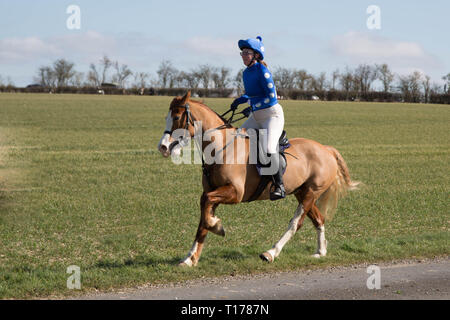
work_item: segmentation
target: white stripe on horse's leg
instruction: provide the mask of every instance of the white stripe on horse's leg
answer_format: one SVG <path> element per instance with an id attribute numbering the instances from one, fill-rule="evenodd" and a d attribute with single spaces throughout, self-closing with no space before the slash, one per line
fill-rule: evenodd
<path id="1" fill-rule="evenodd" d="M 317 245 L 318 245 L 316 253 L 315 252 L 314 257 L 319 258 L 322 256 L 326 256 L 327 250 L 327 242 L 325 238 L 325 228 L 323 224 L 322 226 L 318 227 L 317 230 L 317 238 L 318 236 Z"/>
<path id="2" fill-rule="evenodd" d="M 292 236 L 296 233 L 297 229 L 298 222 L 304 212 L 303 206 L 301 203 L 296 210 L 294 216 L 290 221 L 288 229 L 282 237 L 273 247 L 273 248 L 267 251 L 271 256 L 273 261 L 280 253 L 285 244 L 290 240 Z"/>
<path id="3" fill-rule="evenodd" d="M 196 241 L 195 240 L 191 249 L 188 254 L 184 260 L 179 263 L 182 264 L 186 264 L 188 266 L 192 266 L 193 264 L 192 258 L 196 252 L 198 247 L 198 242 Z"/>

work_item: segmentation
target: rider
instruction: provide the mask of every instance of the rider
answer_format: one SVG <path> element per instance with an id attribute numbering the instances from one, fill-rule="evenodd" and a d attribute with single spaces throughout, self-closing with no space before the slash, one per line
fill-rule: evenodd
<path id="1" fill-rule="evenodd" d="M 278 170 L 279 164 L 278 145 L 279 139 L 283 131 L 284 123 L 284 115 L 282 107 L 277 100 L 277 95 L 275 85 L 271 74 L 267 67 L 267 64 L 263 61 L 264 57 L 264 48 L 262 38 L 258 36 L 256 39 L 252 38 L 245 40 L 239 40 L 238 45 L 240 49 L 243 62 L 247 67 L 243 73 L 243 78 L 245 93 L 240 97 L 234 100 L 231 106 L 231 110 L 236 110 L 239 105 L 248 102 L 251 106 L 243 110 L 243 114 L 249 117 L 240 128 L 267 129 L 267 151 L 271 161 L 271 167 L 276 168 L 277 173 L 273 174 L 274 187 L 270 194 L 270 199 L 275 200 L 280 199 L 285 197 L 285 191 L 283 183 L 281 170 Z"/>

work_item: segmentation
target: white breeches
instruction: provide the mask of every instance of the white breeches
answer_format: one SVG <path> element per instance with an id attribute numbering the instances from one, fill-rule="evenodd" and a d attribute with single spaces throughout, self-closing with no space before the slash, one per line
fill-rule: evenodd
<path id="1" fill-rule="evenodd" d="M 244 123 L 241 127 L 247 129 L 251 128 L 256 129 L 267 129 L 267 137 L 268 143 L 267 148 L 267 152 L 272 154 L 278 152 L 277 148 L 279 139 L 283 130 L 284 126 L 284 115 L 282 107 L 279 103 L 271 107 L 253 112 L 252 112 L 248 119 Z"/>

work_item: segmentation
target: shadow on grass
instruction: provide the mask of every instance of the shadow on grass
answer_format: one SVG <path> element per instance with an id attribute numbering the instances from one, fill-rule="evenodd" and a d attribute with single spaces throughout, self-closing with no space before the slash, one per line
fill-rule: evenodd
<path id="1" fill-rule="evenodd" d="M 176 266 L 186 257 L 182 256 L 167 257 L 145 256 L 138 256 L 132 259 L 118 260 L 101 260 L 92 267 L 97 268 L 104 268 L 111 269 L 129 267 L 147 267 Z M 240 261 L 249 258 L 249 254 L 242 253 L 240 250 L 228 249 L 224 250 L 221 250 L 217 252 L 212 252 L 204 253 L 201 257 L 205 260 L 215 260 L 236 261 Z"/>
<path id="2" fill-rule="evenodd" d="M 183 258 L 181 257 L 163 258 L 159 257 L 139 256 L 133 259 L 128 259 L 119 261 L 117 260 L 101 260 L 94 265 L 94 268 L 105 268 L 110 269 L 128 267 L 147 267 L 168 266 L 177 266 Z"/>
<path id="3" fill-rule="evenodd" d="M 205 260 L 214 260 L 237 261 L 241 261 L 247 259 L 251 256 L 253 256 L 253 254 L 245 253 L 243 253 L 241 249 L 219 249 L 221 250 L 213 251 L 207 251 L 209 252 L 203 254 L 201 258 Z"/>

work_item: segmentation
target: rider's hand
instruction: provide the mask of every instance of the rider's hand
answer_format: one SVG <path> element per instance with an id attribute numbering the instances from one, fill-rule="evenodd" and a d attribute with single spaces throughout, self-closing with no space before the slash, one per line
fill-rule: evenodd
<path id="1" fill-rule="evenodd" d="M 233 111 L 237 109 L 239 105 L 240 104 L 238 99 L 235 99 L 230 106 L 230 109 Z"/>
<path id="2" fill-rule="evenodd" d="M 245 117 L 249 117 L 250 114 L 252 110 L 251 107 L 249 107 L 245 108 L 242 112 L 242 113 Z"/>

